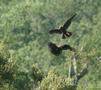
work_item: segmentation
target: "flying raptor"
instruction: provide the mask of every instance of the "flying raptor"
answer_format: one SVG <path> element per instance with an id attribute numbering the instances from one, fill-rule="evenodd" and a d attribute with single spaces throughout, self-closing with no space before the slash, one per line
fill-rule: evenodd
<path id="1" fill-rule="evenodd" d="M 66 44 L 59 47 L 55 44 L 51 42 L 49 42 L 48 45 L 49 48 L 51 53 L 57 56 L 61 54 L 62 52 L 62 50 L 68 50 L 69 48 L 70 51 L 74 51 L 75 49 L 71 47 L 71 46 Z"/>
<path id="2" fill-rule="evenodd" d="M 51 34 L 55 34 L 53 33 L 62 34 L 62 39 L 65 39 L 66 37 L 70 37 L 72 34 L 73 33 L 65 30 L 68 29 L 71 24 L 72 20 L 76 15 L 75 13 L 74 15 L 67 20 L 64 24 L 64 25 L 57 29 L 53 29 L 48 32 Z"/>

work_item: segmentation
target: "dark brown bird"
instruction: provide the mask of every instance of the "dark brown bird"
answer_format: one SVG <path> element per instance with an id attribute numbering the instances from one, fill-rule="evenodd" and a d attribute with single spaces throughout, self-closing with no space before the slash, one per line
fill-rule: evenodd
<path id="1" fill-rule="evenodd" d="M 67 20 L 64 24 L 63 26 L 62 26 L 58 29 L 54 29 L 49 31 L 50 34 L 57 33 L 58 34 L 62 34 L 62 38 L 65 39 L 66 37 L 70 37 L 72 34 L 73 33 L 65 30 L 68 29 L 71 24 L 72 20 L 76 15 L 75 13 L 74 15 Z"/>
<path id="2" fill-rule="evenodd" d="M 68 50 L 69 48 L 70 51 L 74 51 L 74 48 L 73 48 L 69 45 L 66 44 L 59 47 L 55 44 L 51 42 L 49 42 L 48 44 L 49 50 L 50 48 L 51 53 L 57 56 L 61 54 L 62 52 L 62 50 Z"/>

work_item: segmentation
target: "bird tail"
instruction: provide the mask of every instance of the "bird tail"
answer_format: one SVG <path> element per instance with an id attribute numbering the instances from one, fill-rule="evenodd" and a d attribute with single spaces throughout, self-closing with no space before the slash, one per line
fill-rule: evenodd
<path id="1" fill-rule="evenodd" d="M 66 32 L 65 36 L 66 35 L 68 37 L 70 37 L 72 34 L 72 32 Z"/>
<path id="2" fill-rule="evenodd" d="M 69 37 L 73 34 L 70 32 L 66 32 L 66 33 L 62 35 L 62 39 L 66 39 L 64 38 Z"/>

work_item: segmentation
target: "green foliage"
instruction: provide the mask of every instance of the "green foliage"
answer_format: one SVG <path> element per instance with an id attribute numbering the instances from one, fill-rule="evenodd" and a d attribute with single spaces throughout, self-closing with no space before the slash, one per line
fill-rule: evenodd
<path id="1" fill-rule="evenodd" d="M 34 90 L 35 88 L 41 90 L 72 90 L 73 84 L 71 83 L 72 79 L 68 80 L 67 76 L 68 74 L 68 67 L 73 56 L 73 53 L 69 51 L 64 51 L 61 55 L 57 57 L 51 54 L 48 49 L 47 44 L 47 43 L 51 41 L 57 44 L 58 45 L 68 44 L 75 48 L 76 48 L 77 62 L 77 67 L 78 73 L 83 70 L 83 69 L 89 62 L 88 74 L 80 80 L 79 84 L 78 82 L 77 90 L 84 90 L 85 88 L 89 90 L 96 90 L 101 88 L 100 83 L 101 85 L 101 72 L 100 74 L 101 68 L 100 69 L 101 61 L 101 29 L 101 1 L 99 0 L 53 0 L 55 1 L 49 0 L 0 0 L 0 90 L 8 90 L 7 87 L 11 90 Z M 48 32 L 50 29 L 57 28 L 62 25 L 65 21 L 67 19 L 74 13 L 77 13 L 77 15 L 69 29 L 67 29 L 74 33 L 71 37 L 65 40 L 61 39 L 61 36 L 55 34 L 53 35 L 49 35 Z M 58 72 L 58 76 L 55 72 L 48 72 L 54 70 Z"/>
<path id="2" fill-rule="evenodd" d="M 1 83 L 0 81 L 0 86 L 2 90 L 7 88 L 11 88 L 15 89 L 10 85 L 13 83 L 15 76 L 15 71 L 14 67 L 15 63 L 16 62 L 12 61 L 10 54 L 6 46 L 4 45 L 6 44 L 1 43 L 0 46 L 0 79 Z"/>
<path id="3" fill-rule="evenodd" d="M 35 82 L 40 81 L 43 79 L 43 74 L 41 70 L 39 69 L 34 65 L 32 67 L 32 76 L 35 81 Z"/>
<path id="4" fill-rule="evenodd" d="M 16 73 L 16 77 L 14 81 L 14 87 L 19 90 L 25 90 L 23 89 L 27 90 L 31 90 L 31 89 L 36 87 L 39 82 L 41 82 L 41 80 L 42 80 L 44 75 L 40 69 L 35 65 L 33 63 L 32 68 L 30 71 L 25 70 L 19 71 L 19 69 Z"/>
<path id="5" fill-rule="evenodd" d="M 65 76 L 63 77 L 64 76 L 59 76 L 59 75 L 52 71 L 49 71 L 48 75 L 46 75 L 48 76 L 44 78 L 41 83 L 36 90 L 75 90 L 75 87 L 71 85 L 73 85 L 72 82 L 73 82 L 72 79 L 66 78 Z"/>

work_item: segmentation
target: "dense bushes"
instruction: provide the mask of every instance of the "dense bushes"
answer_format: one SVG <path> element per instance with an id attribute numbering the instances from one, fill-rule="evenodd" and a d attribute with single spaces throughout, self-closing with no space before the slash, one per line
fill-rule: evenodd
<path id="1" fill-rule="evenodd" d="M 92 89 L 96 90 L 100 88 L 101 78 L 100 68 L 101 62 L 100 63 L 101 57 L 101 41 L 100 43 L 101 37 L 100 35 L 101 31 L 101 11 L 100 13 L 101 7 L 101 1 L 99 0 L 53 0 L 55 1 L 47 0 L 0 0 L 0 55 L 0 90 L 5 90 L 9 88 L 11 90 L 45 90 L 68 90 L 66 89 L 71 90 L 75 88 L 74 86 L 73 88 L 72 78 L 68 79 L 68 72 L 70 61 L 73 57 L 73 53 L 69 51 L 63 52 L 63 54 L 58 57 L 56 57 L 50 53 L 48 49 L 47 44 L 49 41 L 55 42 L 60 45 L 65 43 L 69 44 L 75 48 L 76 48 L 77 60 L 77 67 L 78 73 L 84 69 L 87 64 L 89 64 L 88 73 L 85 77 L 82 78 L 78 84 L 77 88 L 78 90 L 85 89 L 85 86 L 88 90 L 92 90 Z M 65 21 L 67 19 L 73 14 L 75 13 L 76 11 L 77 15 L 72 24 L 69 30 L 73 32 L 73 33 L 72 37 L 65 39 L 67 40 L 62 40 L 60 36 L 58 35 L 50 35 L 49 36 L 48 31 L 53 28 L 57 28 L 62 25 Z M 55 70 L 58 74 L 55 73 L 50 71 Z"/>

